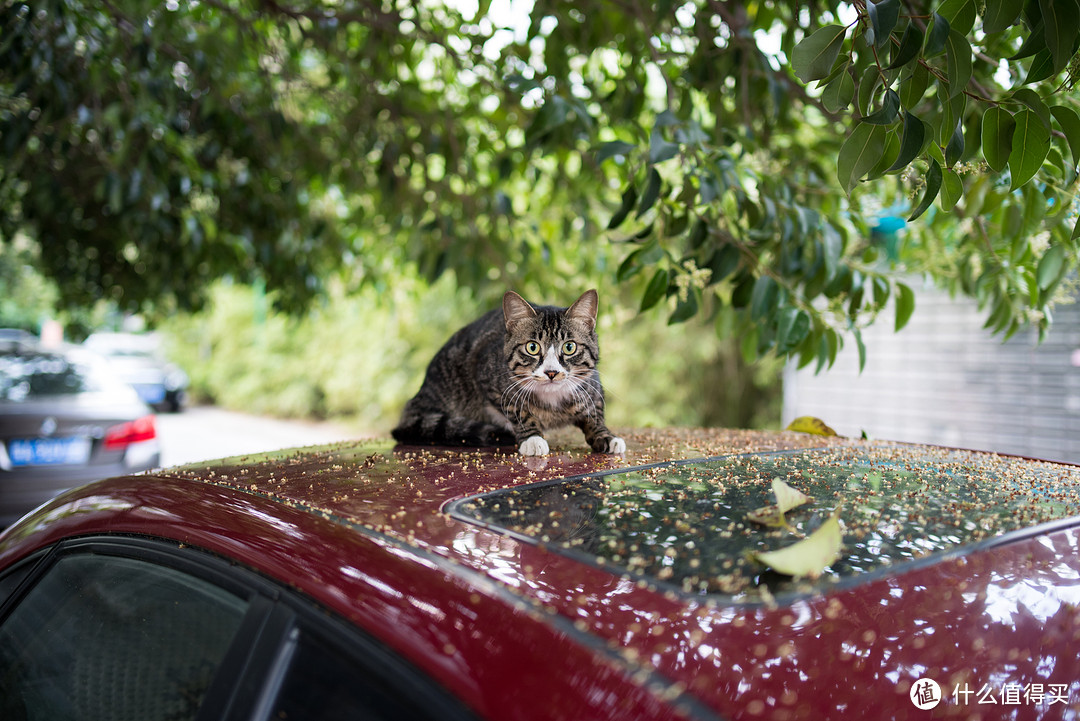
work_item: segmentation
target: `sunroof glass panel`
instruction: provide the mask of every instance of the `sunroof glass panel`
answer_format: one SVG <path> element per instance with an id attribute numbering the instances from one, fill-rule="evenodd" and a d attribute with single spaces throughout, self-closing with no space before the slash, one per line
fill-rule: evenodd
<path id="1" fill-rule="evenodd" d="M 644 580 L 678 588 L 688 594 L 719 594 L 748 602 L 777 594 L 808 591 L 1045 522 L 1080 515 L 1080 468 L 953 450 L 904 446 L 842 448 L 730 457 L 601 474 L 498 491 L 458 502 L 453 512 L 472 521 L 627 572 Z M 772 570 L 753 558 L 754 554 L 783 549 L 815 533 L 832 515 L 840 519 L 842 545 L 836 558 L 810 576 L 793 577 Z M 784 513 L 782 525 L 764 525 L 750 519 L 761 508 L 775 503 L 773 478 L 806 495 L 809 501 Z"/>

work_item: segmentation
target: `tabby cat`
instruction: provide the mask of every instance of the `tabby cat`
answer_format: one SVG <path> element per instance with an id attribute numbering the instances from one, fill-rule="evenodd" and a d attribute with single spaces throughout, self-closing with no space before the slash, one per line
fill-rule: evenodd
<path id="1" fill-rule="evenodd" d="M 573 423 L 582 430 L 589 445 L 596 452 L 617 454 L 625 452 L 625 442 L 611 433 L 604 423 L 604 396 L 596 367 L 600 356 L 595 328 L 598 300 L 596 290 L 589 290 L 568 308 L 534 306 L 510 290 L 504 296 L 501 310 L 495 309 L 455 333 L 432 359 L 419 392 L 407 403 L 393 437 L 402 443 L 486 446 L 515 444 L 521 455 L 536 456 L 550 452 L 544 432 Z"/>

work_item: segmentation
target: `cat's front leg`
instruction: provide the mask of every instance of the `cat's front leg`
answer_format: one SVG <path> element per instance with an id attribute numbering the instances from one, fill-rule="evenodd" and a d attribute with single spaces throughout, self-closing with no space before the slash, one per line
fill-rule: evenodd
<path id="1" fill-rule="evenodd" d="M 546 455 L 550 452 L 549 444 L 543 436 L 540 426 L 535 419 L 527 416 L 523 418 L 515 415 L 513 419 L 515 432 L 515 438 L 518 445 L 518 453 L 524 456 L 541 456 Z"/>
<path id="2" fill-rule="evenodd" d="M 618 454 L 626 453 L 626 444 L 623 439 L 613 434 L 606 426 L 602 418 L 597 418 L 590 416 L 583 419 L 576 424 L 583 431 L 586 441 L 595 453 Z"/>

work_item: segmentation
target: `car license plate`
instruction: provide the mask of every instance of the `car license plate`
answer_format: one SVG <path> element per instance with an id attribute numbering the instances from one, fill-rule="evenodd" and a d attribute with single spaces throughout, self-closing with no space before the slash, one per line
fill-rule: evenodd
<path id="1" fill-rule="evenodd" d="M 79 465 L 88 463 L 91 450 L 91 439 L 80 437 L 68 437 L 66 438 L 17 439 L 8 442 L 7 450 L 12 466 L 67 465 Z"/>
<path id="2" fill-rule="evenodd" d="M 159 385 L 147 386 L 135 386 L 138 394 L 143 402 L 149 404 L 154 404 L 162 402 L 165 397 L 165 391 L 164 387 Z"/>

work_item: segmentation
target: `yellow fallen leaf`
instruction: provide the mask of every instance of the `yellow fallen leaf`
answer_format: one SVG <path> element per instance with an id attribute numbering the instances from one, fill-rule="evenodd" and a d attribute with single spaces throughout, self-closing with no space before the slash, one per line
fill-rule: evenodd
<path id="1" fill-rule="evenodd" d="M 747 512 L 747 519 L 755 523 L 772 527 L 782 527 L 786 525 L 784 516 L 776 505 L 771 505 L 763 507 Z"/>
<path id="2" fill-rule="evenodd" d="M 790 510 L 811 501 L 810 497 L 787 484 L 779 478 L 772 478 L 772 490 L 778 502 L 774 505 L 766 506 L 748 513 L 747 518 L 753 522 L 768 526 L 782 526 L 786 525 L 784 514 Z"/>
<path id="3" fill-rule="evenodd" d="M 830 427 L 826 423 L 818 418 L 810 416 L 803 416 L 794 419 L 787 427 L 786 430 L 824 436 L 836 436 L 837 432 Z"/>
<path id="4" fill-rule="evenodd" d="M 811 501 L 810 497 L 798 490 L 792 487 L 777 477 L 772 478 L 772 490 L 777 500 L 777 504 L 781 513 L 785 513 L 787 511 Z"/>
<path id="5" fill-rule="evenodd" d="M 791 576 L 816 578 L 839 557 L 842 543 L 842 536 L 838 515 L 834 514 L 809 536 L 787 547 L 774 551 L 750 553 L 751 559 L 780 573 Z"/>

